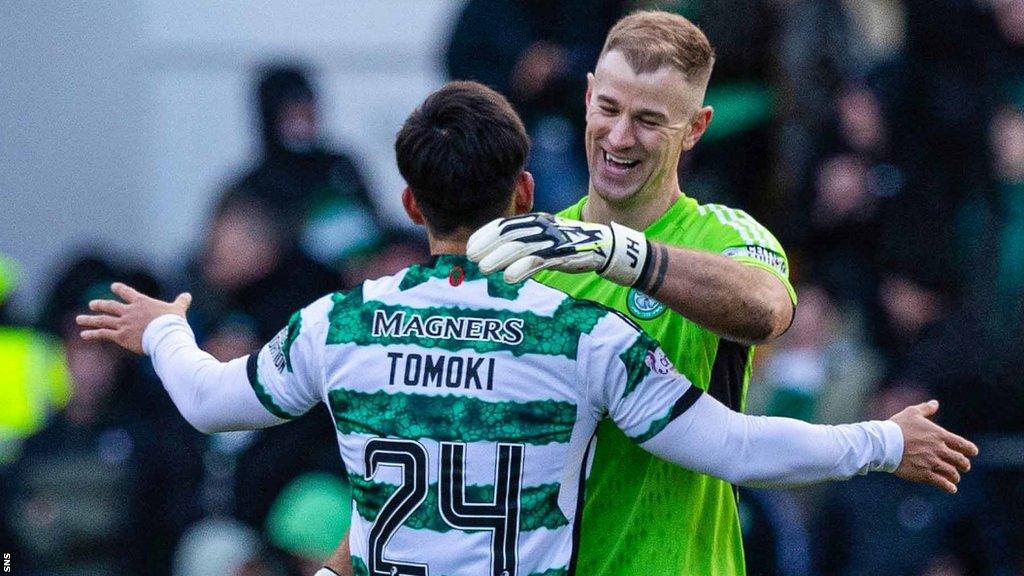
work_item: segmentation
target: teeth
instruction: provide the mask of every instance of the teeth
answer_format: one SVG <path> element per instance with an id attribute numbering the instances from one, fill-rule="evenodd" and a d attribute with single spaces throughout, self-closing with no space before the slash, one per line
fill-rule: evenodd
<path id="1" fill-rule="evenodd" d="M 610 160 L 618 164 L 629 165 L 635 164 L 637 161 L 617 157 L 605 151 L 604 152 L 606 159 Z"/>

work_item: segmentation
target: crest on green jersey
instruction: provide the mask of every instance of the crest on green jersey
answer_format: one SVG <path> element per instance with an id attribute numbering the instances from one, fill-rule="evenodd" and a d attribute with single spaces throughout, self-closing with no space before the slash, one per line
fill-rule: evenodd
<path id="1" fill-rule="evenodd" d="M 665 311 L 666 306 L 653 298 L 631 287 L 627 296 L 627 305 L 629 312 L 638 318 L 645 320 L 650 320 L 659 316 Z"/>

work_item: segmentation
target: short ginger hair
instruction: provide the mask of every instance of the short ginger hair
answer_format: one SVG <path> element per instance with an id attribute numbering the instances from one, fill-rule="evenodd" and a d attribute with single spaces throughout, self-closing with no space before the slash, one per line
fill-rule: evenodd
<path id="1" fill-rule="evenodd" d="M 654 72 L 667 64 L 682 72 L 691 80 L 705 81 L 709 78 L 715 56 L 714 51 L 705 34 L 694 24 L 683 16 L 663 11 L 638 11 L 624 17 L 617 22 L 608 34 L 599 59 L 612 51 L 620 51 L 637 74 Z"/>

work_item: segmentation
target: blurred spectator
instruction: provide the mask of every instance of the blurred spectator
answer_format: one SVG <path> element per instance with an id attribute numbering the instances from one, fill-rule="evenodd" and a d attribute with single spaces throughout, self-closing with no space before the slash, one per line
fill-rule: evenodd
<path id="1" fill-rule="evenodd" d="M 211 518 L 198 522 L 190 527 L 182 538 L 174 555 L 174 563 L 173 576 L 284 576 L 284 572 L 271 560 L 267 558 L 265 547 L 256 531 L 251 528 L 228 519 L 218 518 Z"/>
<path id="2" fill-rule="evenodd" d="M 793 324 L 787 333 L 766 350 L 760 359 L 751 388 L 751 398 L 764 407 L 758 410 L 771 415 L 792 417 L 814 422 L 829 422 L 836 423 L 854 421 L 859 414 L 856 409 L 870 393 L 870 386 L 881 376 L 876 355 L 866 345 L 856 318 L 842 311 L 824 289 L 816 285 L 797 285 L 800 301 Z"/>
<path id="3" fill-rule="evenodd" d="M 263 155 L 257 167 L 246 174 L 226 192 L 226 198 L 257 200 L 273 213 L 271 217 L 279 228 L 282 251 L 288 253 L 298 246 L 322 264 L 343 272 L 351 285 L 361 281 L 366 259 L 384 239 L 386 231 L 373 204 L 364 180 L 355 163 L 347 154 L 328 150 L 321 141 L 318 97 L 307 72 L 297 66 L 277 66 L 264 69 L 257 90 L 258 109 L 263 148 Z"/>
<path id="4" fill-rule="evenodd" d="M 187 282 L 195 298 L 191 312 L 201 346 L 222 361 L 250 354 L 283 328 L 293 313 L 314 300 L 341 287 L 338 275 L 305 255 L 300 248 L 287 243 L 282 225 L 264 201 L 253 197 L 228 196 L 218 205 L 197 261 L 190 267 Z M 294 421 L 268 430 L 213 435 L 204 440 L 201 508 L 204 514 L 230 515 L 259 530 L 275 495 L 295 476 L 307 470 L 335 470 L 339 467 L 333 428 L 324 410 L 314 410 Z"/>
<path id="5" fill-rule="evenodd" d="M 783 243 L 789 247 L 792 234 L 799 240 L 800 227 L 806 223 L 799 210 L 802 198 L 796 195 L 805 192 L 814 171 L 813 162 L 822 154 L 821 149 L 828 145 L 828 132 L 821 129 L 833 120 L 835 96 L 845 81 L 861 75 L 867 63 L 854 56 L 857 46 L 863 45 L 851 32 L 843 3 L 817 0 L 788 0 L 777 3 L 779 27 L 776 40 L 778 112 L 779 129 L 776 136 L 777 154 L 777 179 L 789 196 L 780 200 L 786 216 L 779 221 L 791 224 L 781 229 Z"/>
<path id="6" fill-rule="evenodd" d="M 448 78 L 480 81 L 506 95 L 522 117 L 533 144 L 529 168 L 536 180 L 535 209 L 555 212 L 578 200 L 585 193 L 588 180 L 583 152 L 584 100 L 587 73 L 593 70 L 608 30 L 623 13 L 625 1 L 619 0 L 566 0 L 555 2 L 540 0 L 470 0 L 462 12 L 452 34 L 446 56 Z"/>
<path id="7" fill-rule="evenodd" d="M 1005 104 L 996 111 L 990 126 L 990 139 L 993 156 L 995 220 L 994 229 L 996 239 L 994 281 L 991 297 L 995 305 L 992 316 L 998 335 L 1010 336 L 1024 332 L 1024 80 L 1019 87 L 1019 102 Z"/>
<path id="8" fill-rule="evenodd" d="M 143 399 L 160 389 L 140 371 L 141 364 L 115 347 L 80 339 L 74 318 L 92 298 L 109 297 L 110 281 L 134 278 L 136 285 L 146 288 L 143 275 L 124 272 L 95 257 L 84 257 L 69 265 L 48 298 L 46 324 L 55 330 L 66 352 L 72 394 L 64 410 L 48 420 L 45 427 L 26 441 L 18 461 L 14 463 L 5 496 L 4 519 L 22 552 L 22 567 L 31 573 L 112 575 L 129 573 L 168 574 L 170 549 L 166 543 L 173 542 L 194 514 L 195 457 L 190 434 L 154 402 Z M 157 292 L 151 284 L 147 290 Z"/>
<path id="9" fill-rule="evenodd" d="M 705 202 L 715 202 L 738 207 L 760 214 L 767 213 L 773 189 L 772 120 L 776 105 L 776 96 L 770 83 L 775 65 L 773 47 L 778 27 L 776 7 L 769 0 L 687 0 L 667 3 L 655 1 L 638 3 L 642 6 L 666 7 L 691 19 L 704 31 L 715 50 L 716 60 L 704 102 L 715 109 L 714 117 L 699 145 L 684 158 L 682 185 L 684 192 Z"/>
<path id="10" fill-rule="evenodd" d="M 288 423 L 260 431 L 217 434 L 208 438 L 204 455 L 205 468 L 203 501 L 207 512 L 225 512 L 258 530 L 264 526 L 272 505 L 278 496 L 292 480 L 306 472 L 324 472 L 341 476 L 343 471 L 337 448 L 336 435 L 330 415 L 325 408 L 314 410 Z"/>
<path id="11" fill-rule="evenodd" d="M 69 392 L 68 376 L 62 349 L 55 339 L 28 327 L 18 326 L 6 314 L 8 298 L 17 285 L 17 270 L 14 262 L 0 254 L 0 470 L 16 457 L 22 440 L 38 431 L 52 412 L 60 409 L 67 403 Z"/>
<path id="12" fill-rule="evenodd" d="M 266 522 L 266 534 L 272 544 L 287 553 L 289 566 L 296 575 L 310 575 L 317 571 L 334 551 L 347 532 L 352 511 L 351 491 L 348 483 L 335 475 L 323 473 L 308 473 L 297 478 L 284 489 L 273 504 Z"/>
<path id="13" fill-rule="evenodd" d="M 798 502 L 788 491 L 744 489 L 739 490 L 739 512 L 745 555 L 747 576 L 808 576 L 813 573 L 810 556 L 810 539 Z"/>
<path id="14" fill-rule="evenodd" d="M 201 341 L 207 336 L 227 335 L 226 330 L 234 330 L 233 335 L 248 338 L 255 346 L 249 349 L 237 348 L 233 352 L 247 353 L 268 340 L 286 324 L 291 314 L 325 294 L 341 288 L 341 280 L 337 274 L 306 256 L 300 249 L 288 243 L 284 226 L 266 201 L 251 197 L 228 196 L 217 207 L 197 259 L 189 268 L 189 276 L 186 281 L 195 298 L 192 309 Z"/>

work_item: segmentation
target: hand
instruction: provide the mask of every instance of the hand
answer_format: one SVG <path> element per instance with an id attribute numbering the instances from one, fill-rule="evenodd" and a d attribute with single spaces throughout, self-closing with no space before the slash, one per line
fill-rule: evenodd
<path id="1" fill-rule="evenodd" d="M 172 302 L 166 302 L 149 297 L 122 283 L 113 283 L 110 290 L 124 302 L 112 300 L 91 300 L 88 309 L 99 313 L 94 315 L 78 315 L 75 321 L 86 330 L 81 331 L 81 337 L 86 340 L 110 341 L 136 354 L 142 354 L 142 336 L 149 323 L 158 317 L 167 314 L 174 314 L 184 317 L 192 301 L 191 295 L 183 292 Z"/>
<path id="2" fill-rule="evenodd" d="M 904 439 L 903 457 L 895 473 L 898 477 L 911 481 L 931 484 L 951 494 L 957 491 L 956 485 L 960 480 L 960 473 L 969 471 L 971 466 L 969 458 L 978 455 L 978 447 L 971 442 L 946 430 L 929 420 L 938 410 L 939 404 L 935 399 L 928 402 L 907 407 L 889 419 L 900 426 Z"/>
<path id="3" fill-rule="evenodd" d="M 503 268 L 505 281 L 512 283 L 520 282 L 540 270 L 551 269 L 573 273 L 594 271 L 607 279 L 622 285 L 631 286 L 635 284 L 644 268 L 649 248 L 644 234 L 613 222 L 610 226 L 564 219 L 545 213 L 530 213 L 510 218 L 494 220 L 475 232 L 467 242 L 467 257 L 478 263 L 482 272 L 489 273 Z"/>

